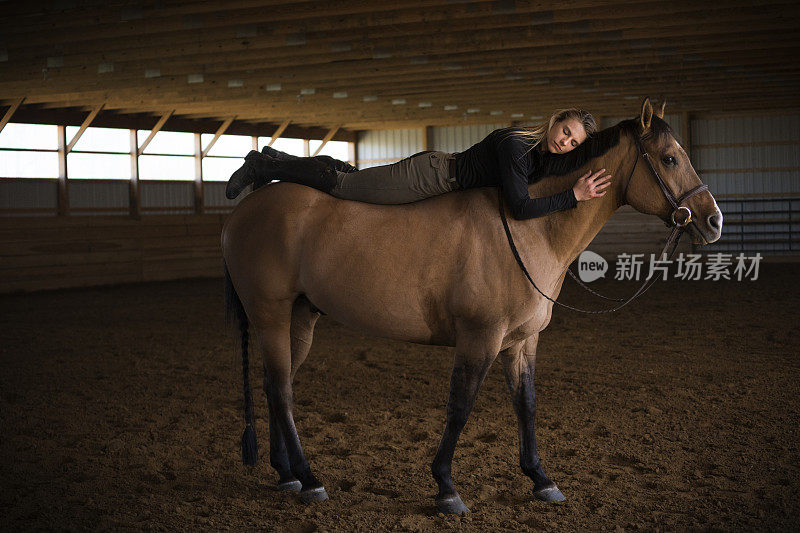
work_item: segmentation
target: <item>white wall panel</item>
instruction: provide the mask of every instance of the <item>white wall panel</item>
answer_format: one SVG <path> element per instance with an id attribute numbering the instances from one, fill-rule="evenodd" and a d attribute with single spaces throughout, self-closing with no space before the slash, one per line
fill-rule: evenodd
<path id="1" fill-rule="evenodd" d="M 800 255 L 800 128 L 800 115 L 776 116 L 750 116 L 691 120 L 692 154 L 695 166 L 716 197 L 725 219 L 722 238 L 708 248 L 713 252 L 748 253 L 760 252 L 764 255 Z"/>
<path id="2" fill-rule="evenodd" d="M 429 139 L 433 150 L 448 152 L 461 152 L 485 138 L 490 133 L 496 129 L 502 128 L 507 126 L 507 124 L 489 124 L 485 125 L 466 125 L 460 126 L 438 127 L 432 128 L 432 139 Z"/>
<path id="3" fill-rule="evenodd" d="M 55 215 L 57 211 L 57 179 L 38 179 L 32 178 L 16 179 L 2 178 L 0 182 L 0 210 L 20 210 L 26 216 L 37 214 L 29 210 L 52 210 L 49 214 Z M 8 212 L 3 215 L 13 215 L 14 213 Z"/>
<path id="4" fill-rule="evenodd" d="M 739 117 L 691 120 L 692 148 L 692 158 L 704 181 L 713 184 L 713 192 L 718 195 L 800 193 L 800 115 L 777 116 Z M 719 173 L 720 170 L 737 170 L 738 172 Z"/>
<path id="5" fill-rule="evenodd" d="M 129 208 L 129 180 L 68 180 L 70 210 L 89 215 L 112 214 L 128 214 Z M 111 208 L 107 210 L 100 210 L 104 208 Z"/>
<path id="6" fill-rule="evenodd" d="M 194 209 L 194 183 L 190 181 L 174 181 L 142 180 L 140 184 L 142 210 L 150 214 L 157 214 L 192 213 Z M 163 207 L 169 208 L 163 210 L 153 209 Z"/>
<path id="7" fill-rule="evenodd" d="M 249 190 L 249 186 L 237 199 L 229 200 L 225 195 L 226 182 L 204 182 L 204 196 L 205 202 L 204 209 L 206 213 L 223 213 L 228 211 L 234 207 L 243 198 L 244 198 Z"/>
<path id="8" fill-rule="evenodd" d="M 365 168 L 392 163 L 425 149 L 423 145 L 423 129 L 404 129 L 400 130 L 376 130 L 359 133 L 358 146 L 358 168 Z"/>

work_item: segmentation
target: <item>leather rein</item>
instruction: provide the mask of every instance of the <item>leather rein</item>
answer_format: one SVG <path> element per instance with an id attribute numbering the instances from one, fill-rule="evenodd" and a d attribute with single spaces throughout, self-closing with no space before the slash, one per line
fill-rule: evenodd
<path id="1" fill-rule="evenodd" d="M 633 178 L 640 157 L 644 159 L 663 193 L 673 209 L 670 217 L 672 230 L 658 258 L 670 259 L 676 250 L 679 241 L 687 225 L 693 222 L 691 209 L 681 204 L 690 198 L 709 189 L 707 185 L 703 184 L 693 188 L 676 199 L 655 168 L 639 137 L 634 137 L 637 148 L 637 156 L 623 192 L 623 199 L 627 199 L 627 191 Z M 510 230 L 505 212 L 503 201 L 502 189 L 498 187 L 499 208 L 502 222 L 511 250 L 518 264 L 528 280 L 538 293 L 551 302 L 571 310 L 588 314 L 603 314 L 613 312 L 622 308 L 649 289 L 659 277 L 655 276 L 644 280 L 642 284 L 631 296 L 626 299 L 609 298 L 591 289 L 578 279 L 568 266 L 567 271 L 573 279 L 589 292 L 599 297 L 621 303 L 615 307 L 599 310 L 585 310 L 562 303 L 545 294 L 536 284 L 529 273 L 516 247 Z"/>

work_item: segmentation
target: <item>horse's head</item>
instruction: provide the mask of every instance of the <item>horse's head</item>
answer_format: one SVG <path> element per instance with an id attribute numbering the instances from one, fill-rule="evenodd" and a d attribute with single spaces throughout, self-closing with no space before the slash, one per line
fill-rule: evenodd
<path id="1" fill-rule="evenodd" d="M 711 193 L 704 188 L 685 151 L 677 141 L 672 130 L 663 119 L 664 105 L 655 114 L 649 98 L 645 98 L 640 115 L 635 121 L 635 136 L 639 151 L 637 164 L 627 184 L 624 194 L 625 201 L 640 212 L 657 215 L 669 225 L 686 225 L 696 244 L 707 244 L 716 241 L 721 235 L 723 217 Z"/>

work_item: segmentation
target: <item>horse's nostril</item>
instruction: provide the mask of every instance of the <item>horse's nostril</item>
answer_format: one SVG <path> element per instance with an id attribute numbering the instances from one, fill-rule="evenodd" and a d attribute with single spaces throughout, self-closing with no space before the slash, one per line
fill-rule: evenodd
<path id="1" fill-rule="evenodd" d="M 718 230 L 721 228 L 722 221 L 722 217 L 721 213 L 716 213 L 708 217 L 708 223 L 711 228 Z"/>

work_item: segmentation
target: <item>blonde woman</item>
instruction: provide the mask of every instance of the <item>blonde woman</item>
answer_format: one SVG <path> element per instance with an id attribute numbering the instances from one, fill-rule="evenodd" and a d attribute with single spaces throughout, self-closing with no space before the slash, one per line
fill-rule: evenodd
<path id="1" fill-rule="evenodd" d="M 359 170 L 331 158 L 297 158 L 269 149 L 273 156 L 253 151 L 246 156 L 244 165 L 231 176 L 226 191 L 227 198 L 235 198 L 249 183 L 254 183 L 256 187 L 273 179 L 298 183 L 316 188 L 339 198 L 377 204 L 400 204 L 409 203 L 456 190 L 479 187 L 500 186 L 513 218 L 524 219 L 543 216 L 552 212 L 576 207 L 577 202 L 604 195 L 610 182 L 611 175 L 604 175 L 605 169 L 582 176 L 572 188 L 547 197 L 531 198 L 527 186 L 552 173 L 563 174 L 572 170 L 569 159 L 563 157 L 597 131 L 595 120 L 588 112 L 577 109 L 566 109 L 553 114 L 548 123 L 537 128 L 504 128 L 493 131 L 484 139 L 463 152 L 453 154 L 436 151 L 421 152 L 393 164 Z"/>

